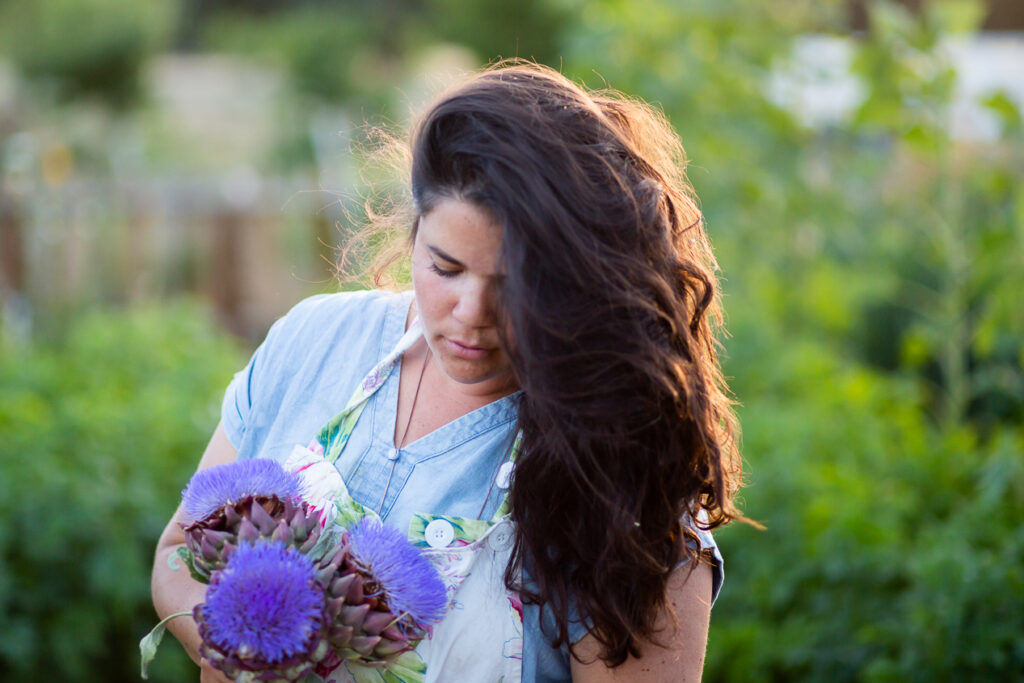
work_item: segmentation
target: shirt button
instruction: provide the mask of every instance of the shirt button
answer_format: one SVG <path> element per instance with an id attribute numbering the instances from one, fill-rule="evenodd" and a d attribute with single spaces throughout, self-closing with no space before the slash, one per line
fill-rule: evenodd
<path id="1" fill-rule="evenodd" d="M 500 467 L 496 479 L 497 486 L 502 489 L 507 489 L 510 487 L 512 471 L 513 471 L 513 462 L 505 462 Z"/>
<path id="2" fill-rule="evenodd" d="M 502 524 L 495 528 L 489 536 L 489 544 L 494 551 L 503 551 L 509 549 L 513 543 L 513 535 L 511 527 L 507 524 Z"/>
<path id="3" fill-rule="evenodd" d="M 394 461 L 398 459 L 400 454 L 399 449 L 391 449 L 386 452 L 386 458 L 389 460 Z"/>
<path id="4" fill-rule="evenodd" d="M 454 538 L 454 529 L 451 523 L 443 519 L 435 519 L 427 525 L 424 534 L 425 539 L 428 545 L 433 548 L 443 548 L 448 546 Z"/>

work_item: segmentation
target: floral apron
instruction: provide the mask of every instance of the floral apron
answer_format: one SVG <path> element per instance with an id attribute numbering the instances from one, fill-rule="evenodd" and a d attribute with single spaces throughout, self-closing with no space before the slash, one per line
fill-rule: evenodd
<path id="1" fill-rule="evenodd" d="M 521 680 L 523 635 L 521 603 L 517 594 L 506 589 L 503 578 L 513 542 L 514 527 L 508 515 L 505 500 L 490 521 L 429 514 L 415 514 L 410 522 L 408 537 L 437 568 L 445 584 L 449 601 L 445 619 L 433 628 L 433 635 L 386 667 L 379 668 L 343 663 L 326 678 L 327 683 L 428 683 L 436 681 L 495 681 L 517 683 Z M 301 474 L 307 486 L 307 500 L 320 511 L 325 524 L 334 521 L 348 527 L 361 516 L 379 517 L 353 499 L 335 466 L 367 401 L 385 383 L 401 357 L 423 334 L 418 320 L 412 324 L 393 350 L 364 377 L 343 411 L 326 425 L 309 447 L 295 446 L 284 467 Z M 499 470 L 496 487 L 507 491 L 511 470 L 511 458 Z M 511 455 L 518 449 L 518 438 Z"/>

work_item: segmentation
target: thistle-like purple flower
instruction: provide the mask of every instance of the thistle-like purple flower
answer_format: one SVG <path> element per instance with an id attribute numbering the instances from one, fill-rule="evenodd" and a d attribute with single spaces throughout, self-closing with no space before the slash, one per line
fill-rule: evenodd
<path id="1" fill-rule="evenodd" d="M 445 613 L 447 598 L 444 584 L 435 568 L 399 531 L 371 518 L 363 518 L 348 531 L 348 541 L 352 563 L 378 585 L 391 612 L 400 618 L 406 614 L 417 627 L 424 628 L 441 620 Z"/>
<path id="2" fill-rule="evenodd" d="M 312 638 L 320 627 L 325 601 L 323 590 L 315 580 L 313 561 L 296 550 L 277 543 L 264 543 L 244 544 L 234 552 L 223 570 L 217 572 L 207 591 L 205 604 L 201 606 L 205 636 L 220 650 L 251 660 L 272 664 L 306 652 L 313 642 Z"/>
<path id="3" fill-rule="evenodd" d="M 302 494 L 302 482 L 297 474 L 286 472 L 278 462 L 263 458 L 253 458 L 220 465 L 201 470 L 195 473 L 182 493 L 182 510 L 185 524 L 203 520 L 224 506 L 235 503 L 247 496 L 276 497 L 282 500 L 300 501 Z"/>

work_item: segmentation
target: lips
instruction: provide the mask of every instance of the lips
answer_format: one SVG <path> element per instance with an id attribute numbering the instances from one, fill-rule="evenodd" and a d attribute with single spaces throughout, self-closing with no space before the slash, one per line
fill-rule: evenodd
<path id="1" fill-rule="evenodd" d="M 489 350 L 488 348 L 478 343 L 470 343 L 453 339 L 449 339 L 453 343 L 459 346 L 467 349 L 476 350 Z"/>
<path id="2" fill-rule="evenodd" d="M 452 338 L 444 338 L 448 349 L 453 355 L 470 360 L 477 360 L 486 356 L 492 350 L 485 347 L 475 346 L 451 339 Z"/>

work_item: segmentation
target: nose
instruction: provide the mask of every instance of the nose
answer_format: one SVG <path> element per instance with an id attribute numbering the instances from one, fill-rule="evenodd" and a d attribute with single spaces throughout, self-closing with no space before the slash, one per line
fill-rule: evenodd
<path id="1" fill-rule="evenodd" d="M 469 281 L 459 296 L 452 314 L 458 322 L 468 327 L 487 327 L 493 325 L 495 308 L 495 294 L 491 285 L 481 281 Z"/>

